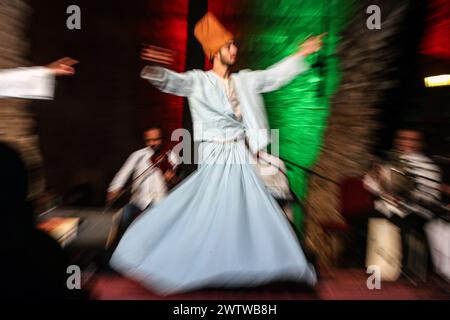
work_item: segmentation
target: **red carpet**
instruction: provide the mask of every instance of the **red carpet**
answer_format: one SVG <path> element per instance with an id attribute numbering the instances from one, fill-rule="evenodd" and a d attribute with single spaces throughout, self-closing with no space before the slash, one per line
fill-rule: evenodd
<path id="1" fill-rule="evenodd" d="M 103 300 L 143 300 L 166 299 L 195 300 L 303 300 L 319 299 L 334 300 L 352 300 L 359 299 L 370 300 L 377 299 L 396 300 L 441 299 L 450 300 L 450 285 L 434 275 L 429 277 L 426 283 L 419 283 L 415 286 L 404 278 L 392 283 L 382 283 L 380 290 L 369 290 L 366 285 L 367 276 L 363 270 L 353 269 L 336 270 L 332 275 L 323 275 L 316 287 L 316 292 L 312 293 L 294 284 L 278 284 L 255 288 L 230 290 L 210 289 L 162 297 L 144 288 L 134 281 L 115 275 L 97 275 L 92 281 L 91 285 L 93 298 Z"/>

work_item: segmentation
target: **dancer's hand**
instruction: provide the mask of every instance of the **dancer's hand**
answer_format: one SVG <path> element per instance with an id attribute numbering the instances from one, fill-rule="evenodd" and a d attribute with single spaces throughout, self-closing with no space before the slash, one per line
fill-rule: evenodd
<path id="1" fill-rule="evenodd" d="M 141 58 L 145 61 L 162 64 L 169 65 L 171 65 L 174 61 L 174 52 L 171 50 L 166 49 L 154 46 L 147 46 L 142 50 L 141 54 Z"/>
<path id="2" fill-rule="evenodd" d="M 75 70 L 72 66 L 80 62 L 76 60 L 69 57 L 64 57 L 45 66 L 48 68 L 57 76 L 70 76 L 74 74 L 75 74 Z"/>
<path id="3" fill-rule="evenodd" d="M 326 34 L 327 33 L 324 33 L 318 36 L 313 36 L 304 41 L 300 46 L 299 50 L 296 55 L 306 56 L 305 57 L 320 50 L 323 44 L 322 39 Z"/>

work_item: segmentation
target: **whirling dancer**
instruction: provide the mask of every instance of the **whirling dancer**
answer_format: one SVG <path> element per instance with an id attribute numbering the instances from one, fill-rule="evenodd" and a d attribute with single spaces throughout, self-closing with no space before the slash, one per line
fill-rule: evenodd
<path id="1" fill-rule="evenodd" d="M 127 230 L 112 257 L 110 264 L 116 270 L 163 294 L 185 291 L 207 286 L 212 287 L 232 287 L 261 285 L 272 281 L 293 280 L 312 285 L 316 284 L 316 272 L 308 262 L 295 235 L 282 211 L 250 163 L 246 145 L 246 138 L 251 152 L 256 153 L 269 143 L 268 124 L 261 93 L 275 90 L 286 84 L 308 68 L 304 57 L 320 49 L 322 36 L 310 38 L 301 45 L 299 51 L 270 68 L 260 71 L 244 71 L 230 75 L 230 67 L 236 62 L 237 50 L 232 34 L 225 29 L 212 14 L 208 13 L 196 25 L 194 34 L 213 63 L 212 71 L 193 70 L 183 73 L 176 73 L 160 66 L 146 66 L 141 75 L 161 91 L 188 98 L 194 124 L 194 140 L 201 141 L 199 168 L 162 201 L 142 214 Z M 142 57 L 147 61 L 170 64 L 173 59 L 171 54 L 164 50 L 145 48 Z"/>

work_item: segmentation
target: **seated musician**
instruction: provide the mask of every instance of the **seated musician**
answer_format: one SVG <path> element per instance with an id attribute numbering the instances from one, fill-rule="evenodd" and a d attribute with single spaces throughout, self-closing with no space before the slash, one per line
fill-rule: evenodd
<path id="1" fill-rule="evenodd" d="M 163 152 L 163 140 L 161 128 L 156 126 L 146 127 L 143 134 L 146 147 L 132 153 L 115 176 L 109 186 L 106 198 L 108 204 L 110 204 L 123 194 L 124 187 L 130 176 L 133 175 L 132 188 L 131 190 L 132 194 L 129 204 L 125 206 L 119 223 L 118 238 L 122 236 L 126 229 L 137 216 L 148 207 L 157 203 L 167 195 L 169 189 L 175 184 L 177 179 L 176 170 L 181 160 L 174 152 Z"/>
<path id="2" fill-rule="evenodd" d="M 413 234 L 424 242 L 428 247 L 423 227 L 437 215 L 435 208 L 439 207 L 441 196 L 441 170 L 432 160 L 423 153 L 423 137 L 421 132 L 413 129 L 402 129 L 397 131 L 394 143 L 394 149 L 389 160 L 383 165 L 378 165 L 369 173 L 365 177 L 364 181 L 366 188 L 379 198 L 375 203 L 375 208 L 380 216 L 384 217 L 401 229 L 402 236 L 403 266 L 405 273 L 407 270 L 408 255 L 411 251 L 406 238 Z"/>

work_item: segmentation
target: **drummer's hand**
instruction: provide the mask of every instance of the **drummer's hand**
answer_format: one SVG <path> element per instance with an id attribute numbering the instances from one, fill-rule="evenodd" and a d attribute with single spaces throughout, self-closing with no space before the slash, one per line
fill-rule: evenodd
<path id="1" fill-rule="evenodd" d="M 381 166 L 377 164 L 372 167 L 368 173 L 368 174 L 375 182 L 380 183 L 381 181 L 382 170 Z"/>
<path id="2" fill-rule="evenodd" d="M 395 204 L 396 206 L 400 201 L 400 199 L 393 195 L 389 193 L 385 192 L 384 191 L 381 195 L 382 198 L 386 200 Z"/>

